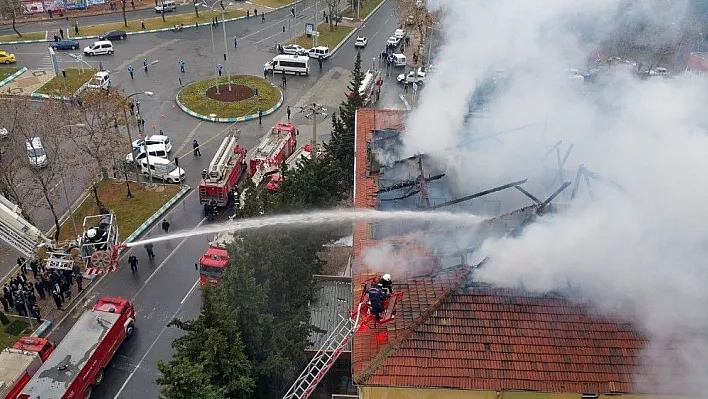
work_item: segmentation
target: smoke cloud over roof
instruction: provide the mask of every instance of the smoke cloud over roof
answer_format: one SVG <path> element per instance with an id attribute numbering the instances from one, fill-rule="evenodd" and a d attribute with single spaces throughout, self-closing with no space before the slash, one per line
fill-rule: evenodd
<path id="1" fill-rule="evenodd" d="M 463 194 L 528 177 L 526 188 L 544 200 L 565 181 L 573 181 L 579 165 L 617 184 L 593 180 L 591 189 L 582 182 L 569 210 L 544 217 L 525 228 L 521 236 L 487 240 L 478 251 L 490 261 L 475 273 L 475 279 L 496 285 L 540 292 L 569 290 L 597 306 L 602 312 L 631 321 L 652 342 L 645 355 L 649 363 L 667 365 L 665 381 L 645 381 L 638 375 L 639 390 L 663 390 L 664 382 L 691 391 L 708 388 L 708 261 L 708 121 L 708 81 L 704 77 L 688 76 L 637 78 L 635 70 L 669 65 L 676 60 L 649 57 L 629 64 L 595 67 L 605 48 L 627 26 L 655 26 L 667 36 L 642 36 L 640 48 L 652 50 L 677 40 L 671 25 L 680 24 L 687 8 L 685 1 L 649 1 L 628 10 L 626 0 L 597 0 L 524 2 L 513 0 L 430 0 L 428 7 L 443 12 L 438 34 L 444 38 L 417 109 L 411 113 L 403 139 L 406 154 L 425 153 L 446 164 L 448 176 Z M 573 144 L 560 178 L 558 162 Z M 570 202 L 570 187 L 554 201 L 558 203 Z M 552 149 L 560 140 L 559 155 Z"/>

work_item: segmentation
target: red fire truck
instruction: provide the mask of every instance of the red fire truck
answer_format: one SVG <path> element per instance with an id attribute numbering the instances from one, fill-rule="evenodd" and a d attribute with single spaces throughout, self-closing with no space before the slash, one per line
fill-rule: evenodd
<path id="1" fill-rule="evenodd" d="M 215 202 L 217 206 L 225 207 L 231 201 L 238 184 L 246 168 L 245 159 L 246 152 L 244 148 L 237 143 L 238 138 L 232 135 L 225 137 L 217 151 L 208 168 L 202 171 L 202 179 L 199 185 L 199 199 L 201 204 L 210 204 Z"/>
<path id="2" fill-rule="evenodd" d="M 84 312 L 54 351 L 37 371 L 21 392 L 19 399 L 48 399 L 89 398 L 94 386 L 100 384 L 103 378 L 105 368 L 123 341 L 134 332 L 135 312 L 133 305 L 126 299 L 118 297 L 102 297 L 93 308 Z"/>
<path id="3" fill-rule="evenodd" d="M 226 246 L 233 240 L 233 233 L 227 232 L 222 232 L 216 236 L 214 240 L 209 243 L 209 247 L 199 261 L 200 282 L 200 286 L 211 284 L 218 284 L 229 263 L 229 258 Z"/>
<path id="4" fill-rule="evenodd" d="M 255 185 L 258 186 L 265 181 L 265 177 L 277 172 L 282 163 L 288 159 L 293 153 L 297 145 L 297 130 L 293 124 L 279 122 L 264 136 L 258 146 L 252 152 L 249 162 L 249 172 Z"/>
<path id="5" fill-rule="evenodd" d="M 310 144 L 306 144 L 299 148 L 289 156 L 285 162 L 289 169 L 290 170 L 296 168 L 299 161 L 304 158 L 309 159 L 312 155 L 312 147 Z M 277 172 L 271 175 L 266 186 L 267 191 L 273 193 L 277 192 L 279 188 L 280 184 L 284 178 L 280 172 Z"/>
<path id="6" fill-rule="evenodd" d="M 49 356 L 55 348 L 55 344 L 47 339 L 36 337 L 22 337 L 10 348 L 4 349 L 0 354 L 0 397 L 7 399 L 16 399 L 21 391 L 42 364 Z"/>

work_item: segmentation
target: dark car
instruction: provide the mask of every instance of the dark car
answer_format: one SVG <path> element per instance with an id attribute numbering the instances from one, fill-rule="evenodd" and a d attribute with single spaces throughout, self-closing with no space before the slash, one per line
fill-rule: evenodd
<path id="1" fill-rule="evenodd" d="M 107 32 L 102 35 L 99 36 L 99 40 L 103 41 L 104 40 L 111 40 L 109 41 L 118 40 L 123 40 L 127 38 L 127 34 L 125 31 L 117 30 L 113 30 Z"/>
<path id="2" fill-rule="evenodd" d="M 55 42 L 50 43 L 50 47 L 51 47 L 55 50 L 75 50 L 79 48 L 79 42 L 75 40 L 67 39 L 66 40 L 62 40 Z"/>

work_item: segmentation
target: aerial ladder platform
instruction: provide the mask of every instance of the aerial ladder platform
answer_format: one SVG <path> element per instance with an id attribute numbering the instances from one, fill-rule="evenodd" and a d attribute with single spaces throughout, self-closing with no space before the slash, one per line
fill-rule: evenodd
<path id="1" fill-rule="evenodd" d="M 391 293 L 384 302 L 383 312 L 378 321 L 374 317 L 366 292 L 366 285 L 377 283 L 378 277 L 372 277 L 365 282 L 360 301 L 348 317 L 342 317 L 338 325 L 334 328 L 320 348 L 284 396 L 283 399 L 306 399 L 310 396 L 341 354 L 344 349 L 353 336 L 362 326 L 372 324 L 380 326 L 393 320 L 395 315 L 395 308 L 403 295 L 402 291 Z"/>

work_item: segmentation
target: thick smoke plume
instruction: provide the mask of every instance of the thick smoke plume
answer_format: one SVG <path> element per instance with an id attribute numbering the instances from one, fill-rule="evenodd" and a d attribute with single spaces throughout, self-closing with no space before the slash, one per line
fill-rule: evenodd
<path id="1" fill-rule="evenodd" d="M 558 187 L 556 152 L 544 159 L 544 155 L 557 141 L 574 145 L 564 169 L 574 172 L 581 165 L 621 185 L 621 189 L 609 184 L 593 183 L 592 194 L 582 185 L 569 210 L 542 218 L 526 228 L 520 236 L 486 240 L 479 252 L 491 260 L 474 275 L 476 279 L 500 286 L 517 287 L 539 292 L 571 290 L 609 315 L 619 316 L 633 323 L 652 342 L 644 357 L 650 364 L 670 365 L 661 373 L 665 380 L 649 382 L 638 375 L 639 391 L 673 390 L 667 383 L 690 392 L 708 390 L 708 210 L 708 81 L 703 77 L 685 75 L 639 79 L 636 70 L 671 65 L 675 60 L 659 54 L 639 55 L 637 48 L 653 51 L 677 40 L 668 26 L 682 25 L 688 5 L 682 1 L 550 0 L 526 2 L 514 0 L 430 0 L 429 8 L 443 10 L 439 33 L 445 38 L 433 62 L 435 66 L 416 110 L 410 116 L 404 137 L 405 153 L 426 153 L 447 163 L 448 180 L 454 180 L 462 194 L 523 178 L 530 178 L 525 187 L 539 196 L 548 195 Z M 628 26 L 647 31 L 658 25 L 654 32 L 666 32 L 666 36 L 641 34 L 641 44 L 625 54 L 637 64 L 601 66 L 593 83 L 583 82 L 571 68 L 583 73 L 606 56 L 606 49 L 621 53 L 617 38 Z M 479 107 L 471 100 L 495 76 L 494 92 Z M 521 199 L 516 192 L 508 194 L 507 203 Z M 569 202 L 568 190 L 555 202 Z M 573 181 L 574 173 L 568 172 L 563 180 Z"/>

